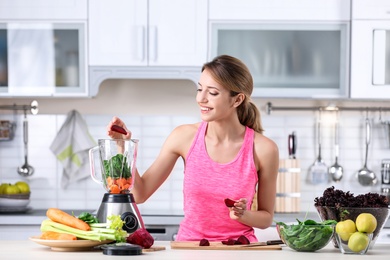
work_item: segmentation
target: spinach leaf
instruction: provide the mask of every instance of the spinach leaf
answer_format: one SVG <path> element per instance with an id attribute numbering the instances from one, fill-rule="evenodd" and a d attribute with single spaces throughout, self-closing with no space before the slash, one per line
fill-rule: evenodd
<path id="1" fill-rule="evenodd" d="M 89 224 L 95 223 L 99 223 L 98 218 L 94 216 L 88 212 L 83 212 L 77 217 L 80 219 Z"/>
<path id="2" fill-rule="evenodd" d="M 105 169 L 106 178 L 109 177 L 117 179 L 118 178 L 127 178 L 131 177 L 131 173 L 130 168 L 127 161 L 127 157 L 126 157 L 122 154 L 118 154 L 109 159 L 110 160 L 105 160 L 103 161 L 104 171 Z"/>

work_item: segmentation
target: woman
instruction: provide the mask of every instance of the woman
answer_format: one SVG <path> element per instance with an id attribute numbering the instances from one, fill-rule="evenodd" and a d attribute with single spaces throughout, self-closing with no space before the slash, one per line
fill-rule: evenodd
<path id="1" fill-rule="evenodd" d="M 276 144 L 262 134 L 263 130 L 260 121 L 260 114 L 257 108 L 249 99 L 253 89 L 253 79 L 247 67 L 239 60 L 231 56 L 223 55 L 217 57 L 209 63 L 204 64 L 198 85 L 196 99 L 200 109 L 202 122 L 198 123 L 179 126 L 173 130 L 165 142 L 158 157 L 142 176 L 136 173 L 134 187 L 132 191 L 137 203 L 143 203 L 160 187 L 170 174 L 178 158 L 182 158 L 185 164 L 183 193 L 184 197 L 184 217 L 177 236 L 177 241 L 198 241 L 204 238 L 213 241 L 220 241 L 230 239 L 237 239 L 240 235 L 244 235 L 252 242 L 257 241 L 253 227 L 264 229 L 272 225 L 276 190 L 276 183 L 279 160 L 278 149 Z M 131 139 L 131 133 L 119 118 L 114 117 L 107 127 L 108 135 L 113 138 Z M 112 125 L 118 125 L 124 127 L 128 132 L 125 136 L 110 130 Z M 236 201 L 233 207 L 227 208 L 224 202 L 224 198 L 230 198 Z M 257 211 L 252 211 L 251 206 L 257 188 Z"/>

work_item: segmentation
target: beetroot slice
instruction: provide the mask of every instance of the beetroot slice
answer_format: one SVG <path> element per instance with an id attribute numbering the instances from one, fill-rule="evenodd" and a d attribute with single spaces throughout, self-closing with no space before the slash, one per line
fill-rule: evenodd
<path id="1" fill-rule="evenodd" d="M 227 240 L 222 241 L 221 240 L 222 244 L 227 245 L 233 245 L 237 242 L 236 241 L 235 239 L 229 239 Z"/>
<path id="2" fill-rule="evenodd" d="M 237 202 L 228 198 L 227 198 L 223 201 L 225 201 L 225 205 L 228 207 L 234 207 L 234 203 Z"/>
<path id="3" fill-rule="evenodd" d="M 201 239 L 199 245 L 200 246 L 210 246 L 210 244 L 208 240 L 206 239 Z"/>
<path id="4" fill-rule="evenodd" d="M 236 240 L 239 242 L 241 243 L 239 244 L 245 244 L 243 245 L 247 244 L 250 244 L 250 242 L 248 238 L 246 236 L 242 235 Z"/>

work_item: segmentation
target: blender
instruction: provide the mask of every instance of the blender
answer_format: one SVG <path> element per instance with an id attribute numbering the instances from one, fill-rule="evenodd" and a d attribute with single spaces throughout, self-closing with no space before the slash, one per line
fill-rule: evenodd
<path id="1" fill-rule="evenodd" d="M 89 150 L 89 155 L 91 170 L 91 176 L 94 181 L 102 185 L 107 192 L 104 195 L 100 206 L 97 212 L 97 217 L 99 222 L 103 223 L 107 222 L 107 217 L 114 215 L 120 215 L 124 222 L 123 229 L 128 233 L 132 233 L 141 228 L 145 228 L 143 221 L 138 208 L 135 202 L 133 194 L 131 192 L 134 182 L 134 174 L 136 167 L 136 163 L 138 144 L 138 139 L 125 140 L 121 139 L 98 139 L 98 146 L 94 147 Z"/>

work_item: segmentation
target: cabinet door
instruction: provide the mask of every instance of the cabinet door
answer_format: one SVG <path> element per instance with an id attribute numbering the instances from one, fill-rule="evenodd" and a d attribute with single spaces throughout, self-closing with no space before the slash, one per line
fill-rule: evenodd
<path id="1" fill-rule="evenodd" d="M 52 20 L 59 19 L 78 19 L 87 20 L 87 0 L 38 0 L 0 0 L 0 19 L 48 19 Z"/>
<path id="2" fill-rule="evenodd" d="M 385 99 L 390 98 L 390 21 L 382 21 L 356 20 L 352 22 L 351 61 L 351 98 L 368 99 L 366 98 Z"/>
<path id="3" fill-rule="evenodd" d="M 343 20 L 349 20 L 350 16 L 350 0 L 318 0 L 314 1 L 300 0 L 296 0 L 292 1 L 288 0 L 239 0 L 209 0 L 210 12 L 209 19 L 216 20 L 297 20 L 323 20 L 336 21 Z"/>
<path id="4" fill-rule="evenodd" d="M 188 0 L 184 1 L 180 0 L 149 0 L 149 65 L 187 66 L 200 66 L 206 61 L 207 57 L 207 0 Z"/>
<path id="5" fill-rule="evenodd" d="M 147 65 L 147 52 L 146 48 L 147 26 L 147 1 L 143 0 L 94 0 L 89 2 L 89 65 L 96 66 L 134 66 Z"/>

